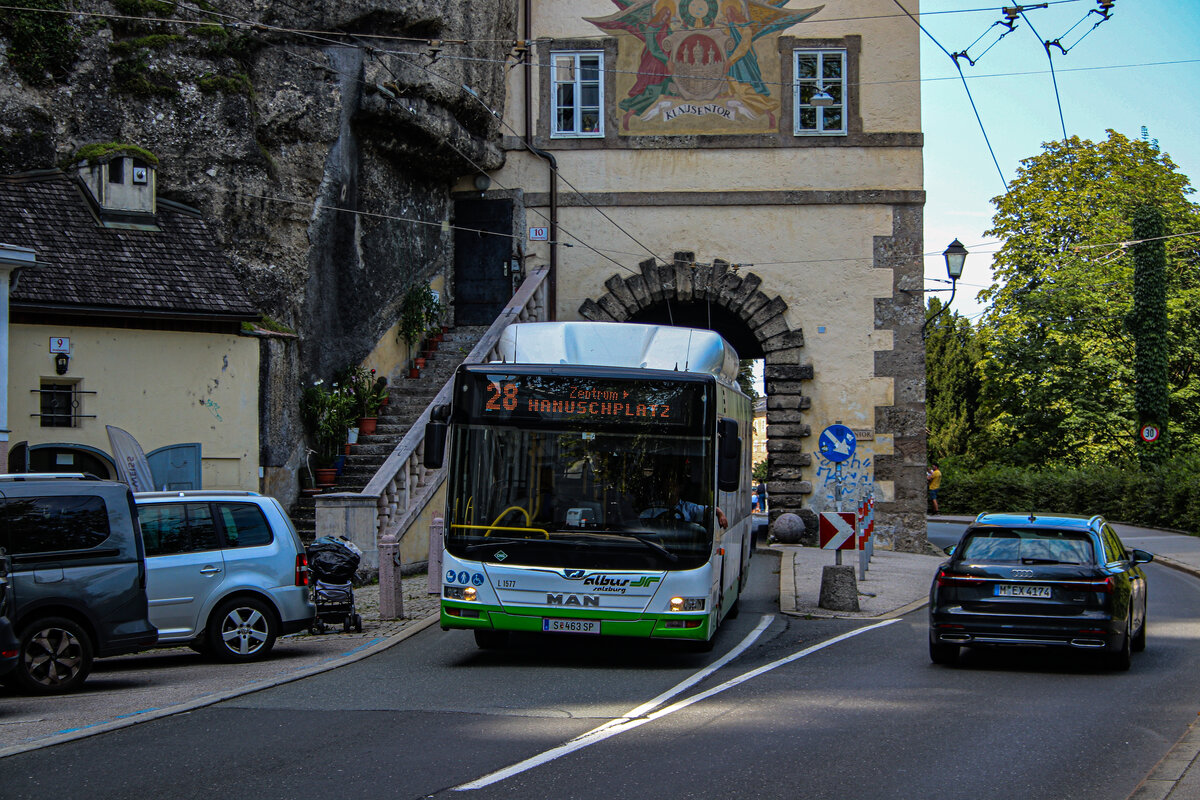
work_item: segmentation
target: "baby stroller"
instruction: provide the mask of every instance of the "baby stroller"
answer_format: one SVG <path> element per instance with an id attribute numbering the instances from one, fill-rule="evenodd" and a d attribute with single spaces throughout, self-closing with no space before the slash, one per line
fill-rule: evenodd
<path id="1" fill-rule="evenodd" d="M 315 540 L 307 549 L 310 574 L 314 577 L 313 597 L 316 608 L 316 615 L 310 628 L 313 634 L 324 633 L 327 625 L 341 624 L 344 632 L 362 632 L 362 619 L 356 610 L 351 581 L 360 563 L 362 551 L 350 541 L 342 537 L 327 536 Z"/>

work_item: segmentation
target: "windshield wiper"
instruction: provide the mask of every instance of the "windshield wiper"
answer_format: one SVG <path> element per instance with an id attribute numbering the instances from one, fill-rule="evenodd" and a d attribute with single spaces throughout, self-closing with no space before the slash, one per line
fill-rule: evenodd
<path id="1" fill-rule="evenodd" d="M 502 545 L 523 544 L 538 542 L 545 543 L 547 539 L 541 538 L 521 538 L 499 537 L 490 537 L 488 541 L 473 544 L 465 545 L 464 550 L 469 551 L 474 551 L 483 549 L 492 548 Z"/>
<path id="2" fill-rule="evenodd" d="M 657 542 L 645 537 L 644 535 L 628 531 L 622 531 L 615 534 L 622 537 L 632 538 L 663 555 L 672 563 L 678 563 L 679 557 L 665 548 L 664 546 Z"/>

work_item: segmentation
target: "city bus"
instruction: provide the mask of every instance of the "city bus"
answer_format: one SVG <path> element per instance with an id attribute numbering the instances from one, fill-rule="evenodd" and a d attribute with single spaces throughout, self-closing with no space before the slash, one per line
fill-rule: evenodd
<path id="1" fill-rule="evenodd" d="M 624 323 L 564 322 L 512 324 L 501 334 L 498 362 L 459 366 L 450 403 L 435 408 L 426 431 L 425 466 L 439 469 L 448 455 L 440 620 L 443 628 L 472 630 L 479 648 L 503 647 L 512 631 L 680 640 L 707 650 L 722 619 L 736 615 L 751 556 L 750 461 L 751 400 L 737 386 L 738 355 L 715 331 Z"/>

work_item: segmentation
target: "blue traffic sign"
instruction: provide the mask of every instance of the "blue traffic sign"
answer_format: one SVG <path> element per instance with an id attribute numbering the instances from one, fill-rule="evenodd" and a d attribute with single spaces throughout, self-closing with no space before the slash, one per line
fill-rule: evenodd
<path id="1" fill-rule="evenodd" d="M 852 457 L 856 448 L 856 438 L 852 430 L 844 425 L 835 424 L 826 428 L 821 434 L 818 440 L 818 444 L 821 455 L 826 459 L 835 463 L 846 461 Z"/>

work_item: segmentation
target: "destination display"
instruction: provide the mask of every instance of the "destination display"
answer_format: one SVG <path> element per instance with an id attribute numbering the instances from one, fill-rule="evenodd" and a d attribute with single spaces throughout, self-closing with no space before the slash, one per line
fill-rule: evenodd
<path id="1" fill-rule="evenodd" d="M 603 378 L 548 375 L 481 374 L 463 377 L 470 380 L 471 386 L 468 414 L 471 418 L 494 421 L 507 419 L 537 421 L 544 423 L 579 422 L 622 424 L 639 423 L 672 426 L 689 426 L 698 424 L 703 420 L 704 402 L 704 385 L 697 383 L 674 383 L 659 381 L 636 382 Z"/>

